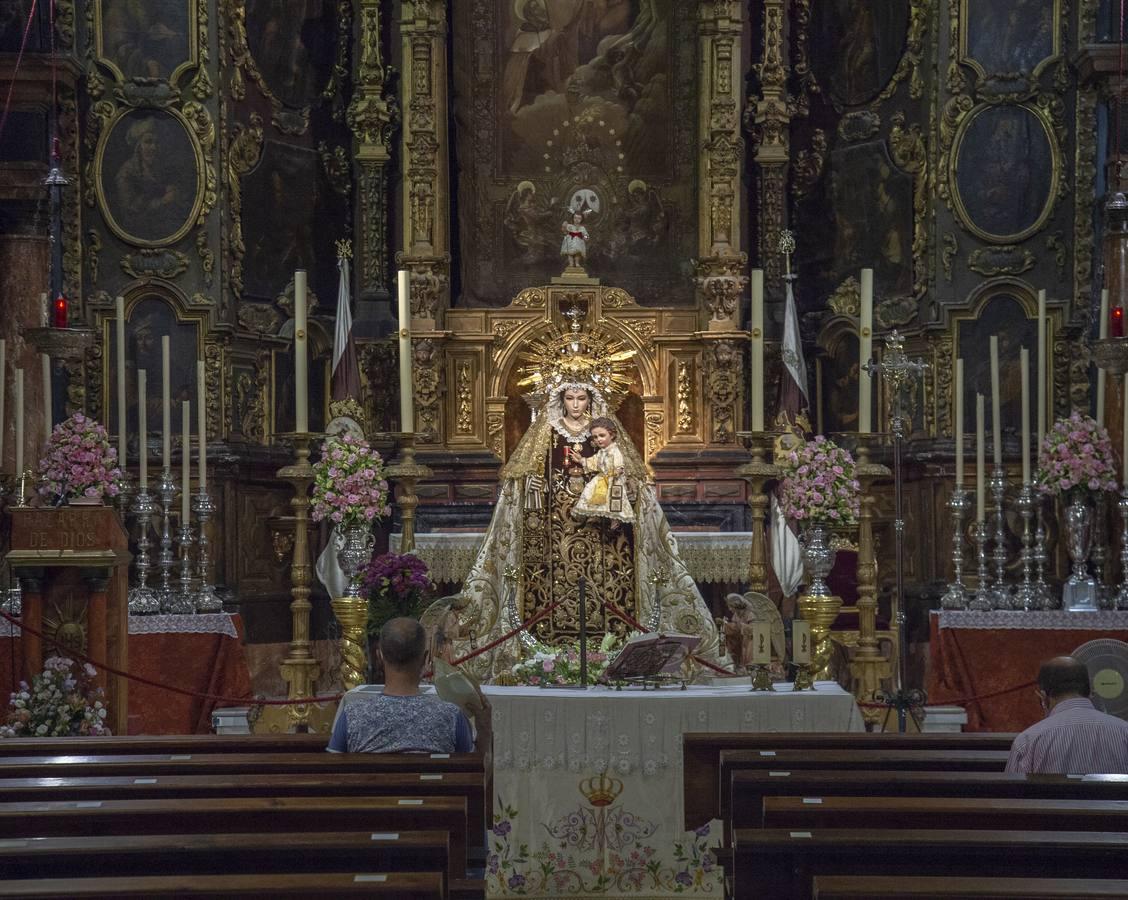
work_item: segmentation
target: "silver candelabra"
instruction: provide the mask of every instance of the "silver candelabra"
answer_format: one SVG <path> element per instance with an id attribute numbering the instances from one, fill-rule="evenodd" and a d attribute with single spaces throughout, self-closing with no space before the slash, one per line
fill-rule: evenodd
<path id="1" fill-rule="evenodd" d="M 170 612 L 180 614 L 190 614 L 196 611 L 196 601 L 193 582 L 192 547 L 194 541 L 192 528 L 189 520 L 181 521 L 178 531 L 178 547 L 180 571 L 179 578 L 180 590 L 173 592 Z"/>
<path id="2" fill-rule="evenodd" d="M 977 586 L 973 597 L 969 604 L 968 608 L 977 611 L 990 611 L 993 607 L 993 596 L 989 580 L 989 576 L 986 547 L 988 538 L 988 532 L 985 520 L 979 520 L 976 524 L 974 537 L 977 557 Z"/>
<path id="3" fill-rule="evenodd" d="M 205 487 L 201 486 L 192 499 L 192 509 L 196 516 L 198 525 L 198 543 L 197 568 L 199 583 L 195 604 L 196 611 L 202 613 L 214 613 L 222 611 L 223 603 L 216 593 L 211 580 L 209 548 L 210 544 L 207 534 L 207 523 L 214 515 L 216 507 Z"/>
<path id="4" fill-rule="evenodd" d="M 1016 505 L 1018 511 L 1023 521 L 1022 549 L 1021 554 L 1023 573 L 1022 583 L 1016 587 L 1014 597 L 1014 608 L 1028 611 L 1040 608 L 1042 604 L 1037 585 L 1032 577 L 1035 553 L 1032 523 L 1036 506 L 1035 493 L 1030 482 L 1025 482 L 1021 490 Z"/>
<path id="5" fill-rule="evenodd" d="M 1006 583 L 1005 570 L 1007 555 L 1005 535 L 1005 507 L 1006 475 L 1004 467 L 998 466 L 993 470 L 990 482 L 990 488 L 994 503 L 995 530 L 992 556 L 995 570 L 991 592 L 993 608 L 998 609 L 1011 609 L 1010 590 Z"/>
<path id="6" fill-rule="evenodd" d="M 159 613 L 161 609 L 161 601 L 157 591 L 149 587 L 148 582 L 150 571 L 152 567 L 148 550 L 153 545 L 149 538 L 149 533 L 158 510 L 153 496 L 146 487 L 141 487 L 135 495 L 131 510 L 138 523 L 139 529 L 136 560 L 137 584 L 129 591 L 128 608 L 130 615 L 142 615 Z"/>
<path id="7" fill-rule="evenodd" d="M 1120 560 L 1122 565 L 1122 583 L 1115 599 L 1115 609 L 1120 610 L 1128 610 L 1128 485 L 1122 489 L 1118 503 L 1122 523 Z"/>
<path id="8" fill-rule="evenodd" d="M 948 507 L 951 511 L 952 531 L 952 550 L 953 580 L 949 584 L 941 602 L 942 608 L 952 610 L 966 610 L 968 602 L 967 591 L 963 583 L 964 545 L 964 521 L 970 506 L 969 494 L 961 485 L 957 485 L 948 502 Z"/>
<path id="9" fill-rule="evenodd" d="M 161 510 L 161 526 L 158 563 L 161 581 L 159 592 L 160 605 L 163 612 L 173 612 L 174 594 L 171 583 L 172 572 L 175 562 L 171 523 L 172 508 L 176 495 L 176 485 L 172 478 L 170 469 L 166 467 L 163 471 L 157 487 Z"/>

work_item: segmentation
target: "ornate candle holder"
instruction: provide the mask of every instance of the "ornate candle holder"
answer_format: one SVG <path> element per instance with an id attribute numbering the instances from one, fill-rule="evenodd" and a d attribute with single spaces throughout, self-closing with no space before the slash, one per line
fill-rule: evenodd
<path id="1" fill-rule="evenodd" d="M 161 525 L 158 562 L 161 577 L 159 596 L 162 611 L 171 612 L 174 592 L 171 585 L 172 572 L 175 562 L 173 546 L 171 522 L 172 508 L 176 496 L 177 490 L 169 468 L 165 468 L 157 484 L 157 494 L 161 508 Z"/>
<path id="2" fill-rule="evenodd" d="M 748 502 L 751 512 L 752 538 L 749 575 L 750 589 L 764 594 L 768 589 L 768 572 L 765 548 L 765 523 L 769 502 L 763 488 L 766 483 L 780 474 L 780 468 L 768 460 L 779 433 L 767 431 L 751 431 L 738 433 L 751 455 L 750 461 L 737 468 L 734 473 L 749 482 Z"/>
<path id="3" fill-rule="evenodd" d="M 758 692 L 766 691 L 770 692 L 774 690 L 768 666 L 761 664 L 753 666 L 751 682 L 751 691 Z"/>
<path id="4" fill-rule="evenodd" d="M 192 547 L 194 543 L 193 531 L 189 520 L 180 523 L 177 533 L 178 539 L 178 550 L 180 571 L 179 578 L 179 590 L 174 590 L 170 595 L 168 606 L 168 612 L 175 614 L 193 614 L 196 610 L 192 571 Z"/>
<path id="5" fill-rule="evenodd" d="M 952 610 L 966 610 L 968 606 L 968 593 L 963 583 L 964 545 L 964 522 L 971 505 L 968 492 L 961 486 L 957 484 L 947 504 L 950 511 L 953 534 L 952 545 L 953 581 L 949 583 L 948 588 L 941 601 L 941 608 Z"/>
<path id="6" fill-rule="evenodd" d="M 210 544 L 207 534 L 207 523 L 214 516 L 216 509 L 215 505 L 206 489 L 202 485 L 192 499 L 192 511 L 196 516 L 198 524 L 198 533 L 197 574 L 199 585 L 195 597 L 195 611 L 201 613 L 217 613 L 222 611 L 223 603 L 216 593 L 212 582 L 209 550 Z"/>
<path id="7" fill-rule="evenodd" d="M 1109 555 L 1109 537 L 1107 523 L 1107 495 L 1104 491 L 1097 493 L 1094 510 L 1093 545 L 1090 555 L 1096 574 L 1096 599 L 1097 607 L 1102 610 L 1113 609 L 1115 604 L 1115 598 L 1106 581 Z"/>
<path id="8" fill-rule="evenodd" d="M 1029 611 L 1041 608 L 1041 597 L 1037 585 L 1032 576 L 1035 559 L 1034 539 L 1032 526 L 1036 505 L 1035 492 L 1031 483 L 1027 481 L 1022 487 L 1015 506 L 1023 520 L 1022 550 L 1021 555 L 1023 570 L 1023 582 L 1014 589 L 1013 608 Z"/>
<path id="9" fill-rule="evenodd" d="M 397 482 L 396 501 L 401 513 L 401 541 L 400 552 L 405 553 L 413 552 L 415 548 L 415 512 L 419 501 L 415 491 L 416 482 L 430 477 L 433 473 L 427 466 L 415 463 L 415 432 L 403 432 L 395 435 L 399 443 L 399 455 L 386 469 L 387 478 Z"/>
<path id="10" fill-rule="evenodd" d="M 124 524 L 130 515 L 134 514 L 132 499 L 136 494 L 129 472 L 122 468 L 119 483 L 119 492 L 114 498 L 114 504 L 117 508 Z"/>
<path id="11" fill-rule="evenodd" d="M 1115 599 L 1115 609 L 1120 610 L 1128 610 L 1128 487 L 1124 487 L 1121 492 L 1118 504 L 1122 522 L 1120 559 L 1122 567 L 1122 583 Z"/>
<path id="12" fill-rule="evenodd" d="M 1005 581 L 1005 569 L 1007 557 L 1005 534 L 1005 505 L 1006 475 L 1004 467 L 996 466 L 993 471 L 990 481 L 990 489 L 994 502 L 995 531 L 994 536 L 994 544 L 992 556 L 995 570 L 992 588 L 992 601 L 994 609 L 1010 609 L 1012 605 L 1010 590 Z"/>
<path id="13" fill-rule="evenodd" d="M 33 476 L 31 470 L 26 470 L 15 478 L 14 502 L 13 506 L 16 508 L 24 508 L 28 507 L 30 499 L 28 489 L 29 485 L 33 482 Z"/>
<path id="14" fill-rule="evenodd" d="M 968 609 L 976 611 L 989 611 L 993 609 L 993 593 L 989 580 L 986 546 L 988 538 L 987 526 L 985 521 L 979 521 L 976 525 L 974 537 L 977 555 L 977 587 L 972 599 L 968 605 Z"/>
<path id="15" fill-rule="evenodd" d="M 1035 490 L 1035 519 L 1036 523 L 1033 553 L 1033 559 L 1036 575 L 1035 586 L 1039 600 L 1038 608 L 1044 610 L 1052 610 L 1061 608 L 1061 598 L 1059 594 L 1051 589 L 1045 579 L 1045 569 L 1048 562 L 1048 552 L 1046 546 L 1047 537 L 1045 528 L 1044 513 L 1045 496 Z"/>
<path id="16" fill-rule="evenodd" d="M 161 601 L 157 591 L 149 587 L 148 582 L 149 574 L 152 567 L 148 549 L 153 545 L 148 536 L 159 508 L 148 488 L 141 488 L 135 495 L 131 510 L 139 525 L 136 562 L 137 584 L 129 590 L 128 608 L 130 615 L 143 615 L 159 613 L 161 609 Z"/>

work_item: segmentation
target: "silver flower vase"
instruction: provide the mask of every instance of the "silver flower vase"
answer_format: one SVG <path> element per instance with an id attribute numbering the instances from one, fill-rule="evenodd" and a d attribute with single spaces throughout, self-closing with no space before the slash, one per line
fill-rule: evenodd
<path id="1" fill-rule="evenodd" d="M 336 529 L 336 548 L 337 560 L 342 572 L 348 581 L 345 596 L 349 598 L 359 598 L 364 568 L 371 559 L 375 543 L 375 536 L 368 525 L 354 525 Z"/>
<path id="2" fill-rule="evenodd" d="M 1073 571 L 1063 587 L 1063 607 L 1073 612 L 1097 611 L 1097 583 L 1088 570 L 1088 561 L 1091 549 L 1093 522 L 1093 510 L 1082 497 L 1074 495 L 1065 509 L 1065 533 L 1067 550 L 1073 565 Z"/>
<path id="3" fill-rule="evenodd" d="M 827 527 L 820 523 L 811 523 L 803 530 L 802 551 L 805 565 L 810 578 L 805 594 L 810 597 L 825 597 L 833 595 L 825 580 L 832 570 L 836 556 L 836 551 L 830 542 Z"/>

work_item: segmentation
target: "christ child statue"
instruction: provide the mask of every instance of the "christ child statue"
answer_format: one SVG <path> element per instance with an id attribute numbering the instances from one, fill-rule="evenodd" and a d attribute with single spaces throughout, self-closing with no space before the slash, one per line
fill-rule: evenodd
<path id="1" fill-rule="evenodd" d="M 594 474 L 584 487 L 580 497 L 573 507 L 573 515 L 580 517 L 600 517 L 628 523 L 634 521 L 634 513 L 627 496 L 624 469 L 624 458 L 621 450 L 617 445 L 618 431 L 616 424 L 609 418 L 599 417 L 592 420 L 589 427 L 591 438 L 597 449 L 596 455 L 585 458 L 573 449 L 571 453 L 574 462 L 582 464 L 585 471 Z"/>
<path id="2" fill-rule="evenodd" d="M 567 259 L 567 263 L 570 268 L 582 268 L 586 257 L 586 246 L 589 236 L 588 231 L 583 223 L 584 217 L 583 212 L 576 211 L 571 214 L 571 219 L 562 224 L 562 230 L 564 235 L 561 246 L 561 255 Z"/>

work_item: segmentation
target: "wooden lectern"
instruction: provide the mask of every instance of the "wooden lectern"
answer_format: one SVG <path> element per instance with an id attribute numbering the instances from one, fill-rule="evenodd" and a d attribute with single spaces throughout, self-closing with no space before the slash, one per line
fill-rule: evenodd
<path id="1" fill-rule="evenodd" d="M 127 535 L 114 509 L 102 506 L 75 506 L 58 508 L 12 508 L 11 549 L 6 558 L 22 589 L 22 617 L 23 677 L 28 681 L 42 671 L 44 656 L 65 655 L 68 649 L 84 652 L 95 661 L 124 671 L 128 661 L 128 569 L 131 559 Z M 105 690 L 109 725 L 115 735 L 127 733 L 128 695 L 126 678 L 99 670 L 94 682 Z M 28 629 L 45 634 L 60 646 L 46 642 Z"/>

